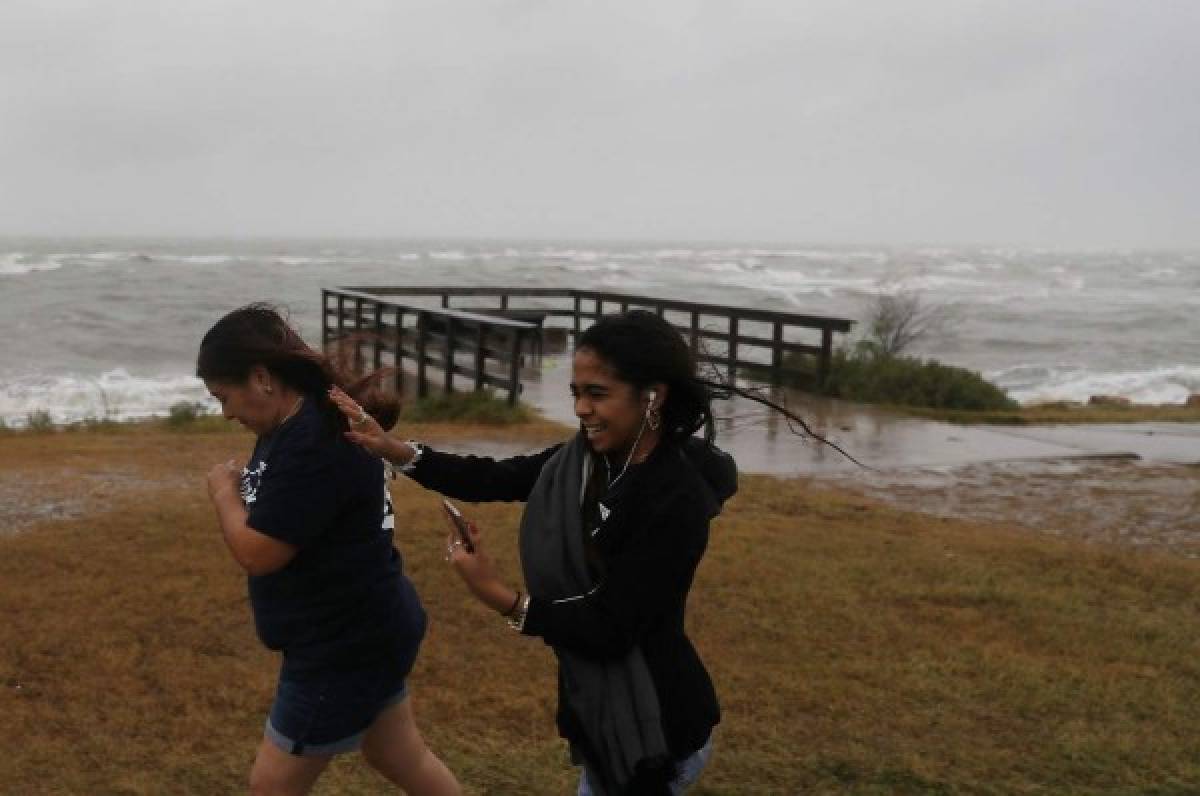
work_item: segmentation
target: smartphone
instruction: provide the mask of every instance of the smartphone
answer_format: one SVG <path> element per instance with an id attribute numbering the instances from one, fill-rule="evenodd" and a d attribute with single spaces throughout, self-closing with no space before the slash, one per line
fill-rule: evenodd
<path id="1" fill-rule="evenodd" d="M 470 536 L 467 522 L 459 510 L 451 503 L 447 500 L 443 499 L 442 503 L 445 510 L 453 522 L 466 551 L 471 554 L 475 552 Z"/>

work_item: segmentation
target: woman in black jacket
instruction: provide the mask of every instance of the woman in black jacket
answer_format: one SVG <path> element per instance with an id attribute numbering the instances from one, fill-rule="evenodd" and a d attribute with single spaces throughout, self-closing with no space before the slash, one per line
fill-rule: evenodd
<path id="1" fill-rule="evenodd" d="M 499 460 L 442 453 L 388 436 L 349 398 L 335 390 L 333 399 L 359 425 L 346 436 L 397 464 L 422 486 L 466 501 L 525 501 L 519 542 L 526 589 L 515 589 L 498 577 L 478 529 L 469 529 L 473 550 L 452 534 L 446 555 L 477 598 L 502 614 L 523 634 L 542 637 L 559 659 L 558 730 L 570 742 L 573 760 L 583 766 L 579 794 L 679 794 L 697 778 L 711 751 L 711 733 L 720 716 L 712 681 L 683 628 L 687 595 L 708 541 L 709 523 L 736 489 L 736 468 L 731 457 L 714 447 L 709 390 L 695 378 L 695 359 L 677 331 L 656 314 L 634 311 L 601 319 L 580 337 L 574 358 L 571 390 L 581 431 L 570 440 L 535 455 Z"/>

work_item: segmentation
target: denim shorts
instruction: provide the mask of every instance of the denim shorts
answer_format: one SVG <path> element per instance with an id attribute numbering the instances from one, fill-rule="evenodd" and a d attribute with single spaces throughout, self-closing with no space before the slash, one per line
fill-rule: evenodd
<path id="1" fill-rule="evenodd" d="M 703 746 L 683 760 L 677 761 L 677 770 L 676 777 L 669 784 L 669 788 L 672 794 L 676 796 L 685 793 L 686 789 L 696 782 L 712 754 L 713 740 L 711 734 Z M 585 767 L 582 772 L 576 796 L 594 796 L 594 792 Z"/>
<path id="2" fill-rule="evenodd" d="M 265 736 L 285 753 L 300 756 L 330 756 L 357 750 L 367 729 L 383 711 L 407 698 L 406 667 L 394 663 L 370 668 L 308 676 L 303 679 L 280 678 L 265 729 Z"/>

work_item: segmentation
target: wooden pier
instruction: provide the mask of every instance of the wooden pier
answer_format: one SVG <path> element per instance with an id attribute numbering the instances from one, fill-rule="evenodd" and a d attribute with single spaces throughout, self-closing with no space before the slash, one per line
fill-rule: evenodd
<path id="1" fill-rule="evenodd" d="M 515 403 L 520 391 L 520 371 L 524 357 L 540 358 L 546 328 L 561 328 L 577 335 L 605 313 L 641 309 L 658 313 L 680 330 L 700 361 L 719 367 L 731 382 L 740 371 L 763 376 L 776 385 L 789 376 L 814 378 L 819 385 L 829 374 L 834 334 L 850 332 L 852 320 L 600 291 L 536 288 L 355 286 L 322 289 L 322 339 L 325 346 L 348 345 L 353 367 L 363 370 L 369 356 L 371 368 L 394 367 L 397 390 L 403 388 L 405 362 L 414 365 L 417 395 L 427 396 L 432 380 L 428 369 L 437 370 L 442 391 L 455 391 L 455 377 L 471 389 L 495 388 L 507 392 L 508 403 Z M 815 366 L 809 371 L 795 366 L 796 359 L 810 359 Z M 807 356 L 785 358 L 791 352 Z"/>

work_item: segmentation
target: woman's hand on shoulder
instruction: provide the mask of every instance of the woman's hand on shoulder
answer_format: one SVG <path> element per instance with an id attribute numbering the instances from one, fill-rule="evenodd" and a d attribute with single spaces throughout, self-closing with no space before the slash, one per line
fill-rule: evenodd
<path id="1" fill-rule="evenodd" d="M 346 417 L 349 423 L 350 430 L 344 433 L 346 438 L 378 456 L 395 460 L 395 442 L 373 417 L 367 413 L 358 403 L 340 388 L 335 386 L 328 391 L 329 398 Z"/>

